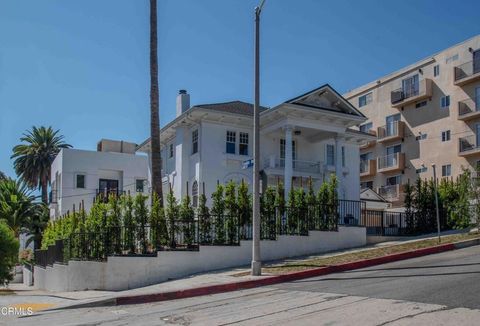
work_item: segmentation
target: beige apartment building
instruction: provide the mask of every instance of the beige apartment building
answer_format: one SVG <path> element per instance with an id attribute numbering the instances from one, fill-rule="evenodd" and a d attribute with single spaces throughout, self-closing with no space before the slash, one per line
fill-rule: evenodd
<path id="1" fill-rule="evenodd" d="M 403 186 L 409 179 L 412 183 L 418 178 L 431 178 L 433 174 L 432 164 L 436 165 L 437 177 L 454 177 L 460 174 L 463 168 L 475 169 L 480 163 L 480 34 L 474 37 L 379 79 L 348 92 L 343 96 L 369 118 L 359 129 L 377 135 L 376 140 L 363 145 L 361 149 L 360 165 L 361 187 L 373 189 L 396 206 L 401 206 L 403 202 Z"/>

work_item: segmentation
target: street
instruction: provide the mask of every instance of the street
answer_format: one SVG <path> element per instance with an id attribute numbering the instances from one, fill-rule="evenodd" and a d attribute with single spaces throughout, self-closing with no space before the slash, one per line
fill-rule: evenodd
<path id="1" fill-rule="evenodd" d="M 261 325 L 285 324 L 300 325 L 478 325 L 480 317 L 480 301 L 478 297 L 480 286 L 478 279 L 480 272 L 480 246 L 474 247 L 382 265 L 366 269 L 334 274 L 261 288 L 186 299 L 149 304 L 55 311 L 14 320 L 15 325 L 154 325 L 226 325 L 230 324 Z M 3 324 L 12 323 L 12 319 L 2 319 Z"/>

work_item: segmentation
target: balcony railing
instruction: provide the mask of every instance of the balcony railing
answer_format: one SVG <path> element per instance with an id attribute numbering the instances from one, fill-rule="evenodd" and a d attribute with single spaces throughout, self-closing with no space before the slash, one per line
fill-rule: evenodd
<path id="1" fill-rule="evenodd" d="M 480 61 L 478 60 L 476 61 L 470 61 L 461 65 L 454 67 L 454 83 L 457 85 L 462 85 L 474 80 L 478 78 L 480 78 Z"/>
<path id="2" fill-rule="evenodd" d="M 370 176 L 375 174 L 376 170 L 376 161 L 372 159 L 368 160 L 361 160 L 360 163 L 360 175 L 361 177 L 366 176 Z"/>
<path id="3" fill-rule="evenodd" d="M 320 174 L 322 167 L 322 162 L 309 161 L 299 160 L 293 160 L 292 164 L 293 166 L 293 170 L 298 172 L 311 173 Z M 266 159 L 264 164 L 264 168 L 285 169 L 285 159 L 280 159 L 271 157 L 273 158 Z"/>
<path id="4" fill-rule="evenodd" d="M 382 157 L 378 157 L 377 160 L 377 168 L 379 172 L 394 170 L 399 169 L 403 169 L 404 165 L 404 153 L 393 153 L 395 154 L 390 154 Z"/>
<path id="5" fill-rule="evenodd" d="M 458 119 L 461 120 L 467 120 L 475 117 L 479 115 L 480 115 L 480 98 L 476 98 L 472 99 L 471 98 L 461 101 L 458 102 Z"/>
<path id="6" fill-rule="evenodd" d="M 402 189 L 400 184 L 395 184 L 397 185 L 389 185 L 383 186 L 378 188 L 378 194 L 388 200 L 394 201 L 399 200 L 401 192 Z"/>
<path id="7" fill-rule="evenodd" d="M 404 134 L 404 122 L 402 121 L 395 121 L 384 126 L 378 127 L 377 130 L 377 138 L 379 142 L 390 140 L 394 140 L 398 139 L 403 138 Z"/>
<path id="8" fill-rule="evenodd" d="M 472 136 L 468 136 L 459 138 L 459 154 L 463 156 L 466 155 L 479 152 L 480 147 L 477 141 L 477 136 L 475 135 L 470 135 Z"/>
<path id="9" fill-rule="evenodd" d="M 418 84 L 415 84 L 410 87 L 405 87 L 399 88 L 391 92 L 391 103 L 393 107 L 398 107 L 406 105 L 432 96 L 432 83 L 431 79 L 426 78 L 419 81 Z"/>

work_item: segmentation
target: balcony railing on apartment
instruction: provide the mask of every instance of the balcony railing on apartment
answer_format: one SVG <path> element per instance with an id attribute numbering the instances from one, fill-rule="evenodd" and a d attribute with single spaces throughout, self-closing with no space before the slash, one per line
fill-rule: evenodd
<path id="1" fill-rule="evenodd" d="M 480 152 L 480 149 L 479 144 L 477 141 L 477 136 L 475 135 L 472 135 L 468 136 L 459 138 L 459 155 L 463 156 L 473 154 Z"/>
<path id="2" fill-rule="evenodd" d="M 367 176 L 371 176 L 375 174 L 376 170 L 376 162 L 374 159 L 370 159 L 368 160 L 361 160 L 360 163 L 360 176 L 362 177 Z"/>
<path id="3" fill-rule="evenodd" d="M 465 63 L 461 65 L 454 67 L 454 83 L 457 85 L 462 85 L 474 80 L 480 77 L 480 60 L 474 60 Z"/>
<path id="4" fill-rule="evenodd" d="M 405 125 L 403 121 L 395 121 L 384 126 L 378 127 L 377 130 L 377 136 L 378 142 L 382 142 L 390 140 L 395 140 L 403 138 L 404 134 L 404 125 Z"/>
<path id="5" fill-rule="evenodd" d="M 416 84 L 412 84 L 412 87 L 404 87 L 396 89 L 391 92 L 391 103 L 393 107 L 398 107 L 402 106 L 424 99 L 432 96 L 432 80 L 427 78 L 421 80 Z"/>
<path id="6" fill-rule="evenodd" d="M 373 141 L 368 141 L 360 145 L 360 149 L 365 149 L 370 147 L 376 144 L 376 140 L 371 140 Z M 365 132 L 374 136 L 377 136 L 377 131 L 373 129 L 369 129 L 369 130 L 363 132 Z"/>
<path id="7" fill-rule="evenodd" d="M 386 199 L 391 201 L 395 201 L 399 200 L 401 192 L 401 188 L 402 189 L 400 184 L 395 184 L 397 185 L 389 185 L 383 186 L 378 188 L 378 194 Z"/>
<path id="8" fill-rule="evenodd" d="M 322 167 L 322 162 L 309 161 L 299 160 L 293 160 L 292 165 L 293 163 L 293 170 L 295 171 L 307 173 L 313 173 L 317 174 L 321 173 Z M 264 168 L 285 169 L 285 159 L 271 158 L 266 160 L 265 161 Z"/>
<path id="9" fill-rule="evenodd" d="M 404 165 L 404 153 L 393 153 L 395 154 L 390 154 L 382 157 L 378 157 L 377 160 L 377 169 L 380 173 L 381 172 L 399 169 L 403 169 Z"/>
<path id="10" fill-rule="evenodd" d="M 476 97 L 475 98 L 471 98 L 461 101 L 458 102 L 458 119 L 461 120 L 467 120 L 472 119 L 478 116 L 480 116 L 480 98 Z"/>

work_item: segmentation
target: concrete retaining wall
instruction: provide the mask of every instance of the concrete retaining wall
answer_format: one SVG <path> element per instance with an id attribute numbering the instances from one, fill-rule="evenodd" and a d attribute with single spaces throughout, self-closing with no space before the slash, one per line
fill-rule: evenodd
<path id="1" fill-rule="evenodd" d="M 35 267 L 35 287 L 53 291 L 96 290 L 123 290 L 145 286 L 165 281 L 169 279 L 182 277 L 197 273 L 251 264 L 252 241 L 241 241 L 241 246 L 201 246 L 199 251 L 182 252 L 176 251 L 159 251 L 157 257 L 109 257 L 107 262 L 70 261 L 68 265 L 55 265 L 46 269 Z M 309 236 L 279 236 L 276 241 L 268 240 L 261 241 L 261 256 L 264 261 L 319 253 L 341 249 L 362 246 L 366 244 L 366 230 L 362 227 L 340 227 L 338 232 L 309 231 Z"/>

